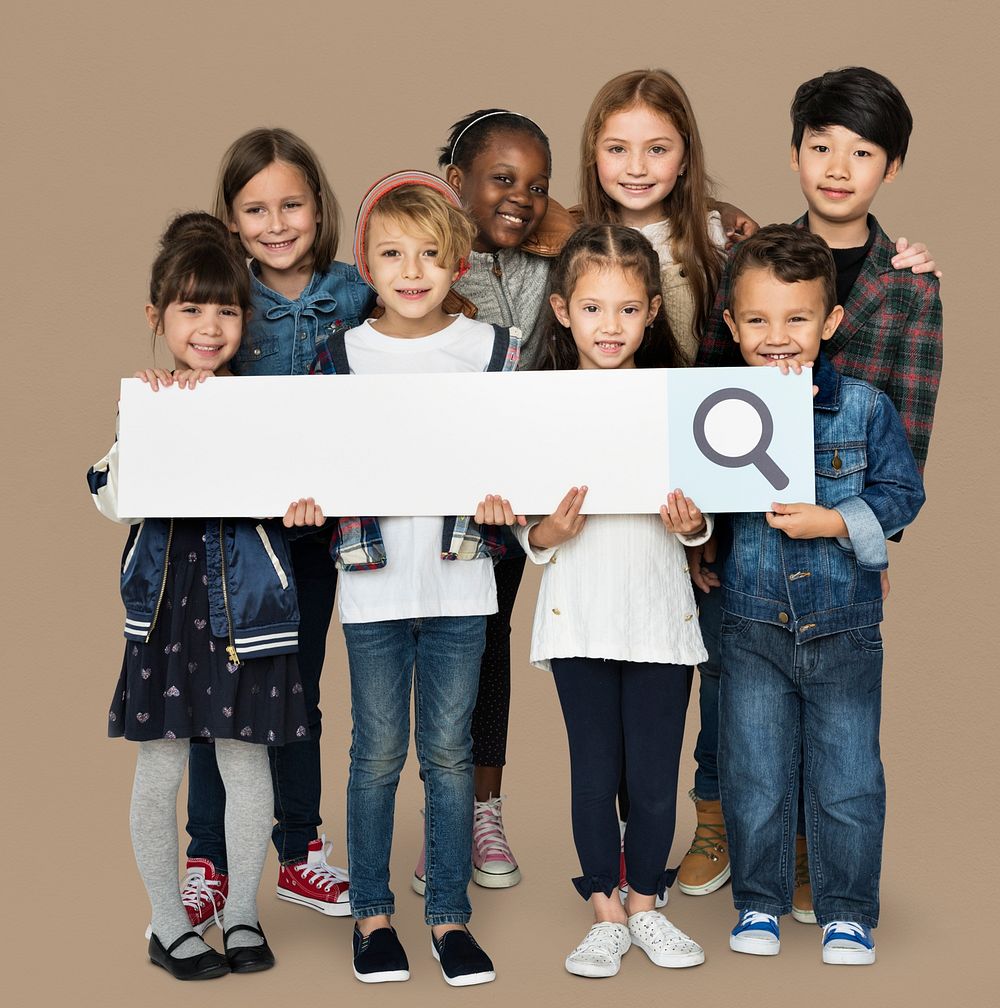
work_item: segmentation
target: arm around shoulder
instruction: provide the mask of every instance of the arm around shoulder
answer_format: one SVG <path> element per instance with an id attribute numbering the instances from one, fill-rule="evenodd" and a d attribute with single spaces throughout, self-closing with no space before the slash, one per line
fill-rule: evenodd
<path id="1" fill-rule="evenodd" d="M 902 273 L 892 275 L 894 283 L 904 285 L 909 297 L 902 335 L 898 343 L 891 378 L 885 391 L 897 408 L 920 472 L 926 463 L 943 360 L 943 318 L 937 278 L 930 274 L 916 275 Z"/>

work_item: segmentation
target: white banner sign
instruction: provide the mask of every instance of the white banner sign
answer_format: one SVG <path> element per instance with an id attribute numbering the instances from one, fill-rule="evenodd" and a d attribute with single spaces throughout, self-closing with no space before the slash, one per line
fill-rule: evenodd
<path id="1" fill-rule="evenodd" d="M 811 377 L 782 375 L 772 368 L 709 369 L 216 378 L 190 391 L 173 387 L 154 392 L 138 379 L 122 380 L 120 408 L 120 513 L 135 516 L 280 516 L 297 497 L 313 496 L 327 515 L 469 515 L 486 493 L 502 493 L 520 514 L 549 514 L 571 486 L 588 485 L 587 513 L 655 513 L 671 488 L 680 487 L 705 511 L 769 510 L 773 502 L 814 501 Z"/>

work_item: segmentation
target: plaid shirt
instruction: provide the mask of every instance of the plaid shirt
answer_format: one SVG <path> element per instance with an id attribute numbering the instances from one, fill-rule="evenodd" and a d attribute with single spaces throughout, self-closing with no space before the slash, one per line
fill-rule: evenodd
<path id="1" fill-rule="evenodd" d="M 875 239 L 849 296 L 841 324 L 824 347 L 824 353 L 833 360 L 841 374 L 865 380 L 888 395 L 902 419 L 911 448 L 921 474 L 926 461 L 942 364 L 942 315 L 938 279 L 931 274 L 914 274 L 909 270 L 895 270 L 890 263 L 896 248 L 875 220 Z M 736 366 L 744 363 L 722 315 L 730 299 L 730 270 L 725 269 L 711 316 L 699 348 L 697 365 Z M 796 227 L 806 227 L 805 215 L 795 222 Z"/>
<path id="2" fill-rule="evenodd" d="M 386 566 L 387 556 L 378 520 L 374 517 L 348 517 L 338 519 L 331 539 L 330 552 L 338 568 L 350 571 L 374 570 Z M 505 554 L 506 548 L 502 526 L 479 526 L 471 516 L 453 516 L 444 518 L 440 558 L 446 560 L 501 559 Z M 346 326 L 333 331 L 321 344 L 309 373 L 333 375 L 350 373 L 345 346 Z M 486 371 L 515 371 L 519 360 L 520 330 L 494 326 L 494 348 Z"/>

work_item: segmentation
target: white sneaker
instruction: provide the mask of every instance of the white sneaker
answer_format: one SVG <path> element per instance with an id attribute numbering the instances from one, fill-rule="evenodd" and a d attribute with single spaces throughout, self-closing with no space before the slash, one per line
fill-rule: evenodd
<path id="1" fill-rule="evenodd" d="M 644 950 L 651 961 L 658 966 L 670 968 L 678 968 L 694 966 L 704 963 L 705 957 L 704 950 L 688 936 L 675 927 L 660 913 L 654 910 L 638 912 L 628 918 L 628 929 L 633 943 Z"/>
<path id="2" fill-rule="evenodd" d="M 619 972 L 622 957 L 631 946 L 632 941 L 629 928 L 624 925 L 610 922 L 602 922 L 594 925 L 581 943 L 565 960 L 565 967 L 568 972 L 575 975 L 594 978 L 611 977 Z"/>
<path id="3" fill-rule="evenodd" d="M 875 946 L 871 928 L 855 922 L 847 921 L 835 921 L 826 925 L 823 930 L 822 951 L 822 962 L 829 964 L 868 965 L 873 964 L 876 959 Z"/>

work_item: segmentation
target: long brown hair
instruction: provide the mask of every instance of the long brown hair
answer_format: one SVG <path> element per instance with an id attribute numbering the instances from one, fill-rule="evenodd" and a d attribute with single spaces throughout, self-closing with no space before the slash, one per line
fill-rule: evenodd
<path id="1" fill-rule="evenodd" d="M 595 96 L 584 124 L 581 146 L 581 201 L 585 222 L 621 222 L 620 207 L 601 187 L 596 168 L 597 142 L 606 120 L 612 114 L 641 106 L 667 117 L 684 140 L 686 153 L 684 174 L 678 177 L 672 191 L 665 201 L 664 211 L 670 221 L 672 253 L 692 289 L 696 306 L 695 332 L 700 337 L 713 306 L 723 267 L 723 256 L 710 240 L 706 224 L 711 181 L 707 173 L 701 139 L 688 97 L 675 77 L 661 69 L 627 71 L 606 83 Z"/>
<path id="2" fill-rule="evenodd" d="M 239 192 L 254 176 L 274 162 L 283 162 L 301 171 L 316 201 L 320 216 L 313 248 L 314 270 L 325 271 L 335 259 L 339 240 L 340 214 L 339 206 L 317 156 L 305 141 L 284 128 L 257 128 L 239 137 L 228 149 L 222 159 L 215 192 L 213 213 L 228 226 L 233 217 L 232 204 Z M 238 243 L 240 236 L 233 235 Z"/>
<path id="3" fill-rule="evenodd" d="M 549 293 L 559 295 L 568 303 L 581 276 L 590 268 L 605 270 L 616 268 L 639 279 L 650 302 L 661 293 L 659 258 L 650 243 L 638 230 L 619 224 L 585 225 L 574 232 L 553 264 L 549 276 Z M 635 359 L 637 367 L 681 367 L 682 358 L 666 317 L 662 303 L 649 326 Z M 542 369 L 571 370 L 579 367 L 579 352 L 570 329 L 561 325 L 550 303 L 545 303 L 542 332 L 545 348 Z"/>

